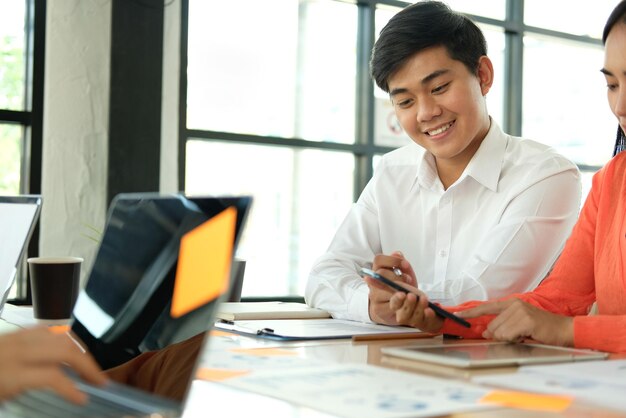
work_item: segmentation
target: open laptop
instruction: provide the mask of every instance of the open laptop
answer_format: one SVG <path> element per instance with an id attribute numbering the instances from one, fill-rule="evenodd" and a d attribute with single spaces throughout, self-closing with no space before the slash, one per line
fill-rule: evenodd
<path id="1" fill-rule="evenodd" d="M 0 247 L 0 314 L 3 309 L 14 281 L 24 253 L 40 214 L 42 200 L 40 196 L 34 195 L 27 195 L 23 196 L 0 196 L 0 237 L 2 237 L 2 243 Z"/>
<path id="2" fill-rule="evenodd" d="M 182 195 L 124 194 L 115 198 L 111 205 L 103 237 L 86 285 L 80 294 L 73 312 L 72 331 L 85 345 L 105 370 L 121 364 L 147 351 L 159 350 L 207 331 L 212 327 L 218 303 L 227 292 L 230 284 L 230 270 L 235 249 L 251 204 L 251 197 L 187 197 Z M 99 416 L 178 416 L 182 410 L 182 403 L 119 384 L 110 384 L 104 388 L 88 385 L 77 380 L 79 387 L 90 395 L 89 405 L 83 406 L 70 404 L 49 391 L 31 391 L 5 404 L 0 415 L 21 416 Z M 197 360 L 184 359 L 186 364 L 194 364 L 180 380 L 188 392 Z"/>

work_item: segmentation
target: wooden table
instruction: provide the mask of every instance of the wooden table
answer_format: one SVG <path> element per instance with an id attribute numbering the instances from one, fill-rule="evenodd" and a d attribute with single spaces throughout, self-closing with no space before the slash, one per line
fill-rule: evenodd
<path id="1" fill-rule="evenodd" d="M 443 370 L 414 362 L 401 362 L 382 355 L 381 347 L 415 344 L 415 340 L 402 339 L 354 342 L 349 340 L 336 340 L 297 342 L 275 342 L 231 334 L 230 339 L 240 346 L 249 348 L 276 347 L 297 350 L 299 355 L 307 359 L 314 359 L 342 363 L 348 362 L 373 365 L 416 373 L 426 374 L 451 379 L 468 380 L 474 373 L 499 373 L 515 371 L 512 367 L 490 369 L 473 372 L 466 372 L 450 368 Z M 186 407 L 184 417 L 212 416 L 253 417 L 324 417 L 331 416 L 318 411 L 274 398 L 240 390 L 218 383 L 196 380 L 192 384 L 191 395 Z M 503 408 L 480 412 L 456 414 L 453 417 L 462 418 L 553 417 L 589 418 L 626 418 L 626 413 L 620 413 L 585 405 L 576 401 L 562 413 Z M 420 343 L 441 344 L 441 336 L 426 340 L 420 339 Z"/>

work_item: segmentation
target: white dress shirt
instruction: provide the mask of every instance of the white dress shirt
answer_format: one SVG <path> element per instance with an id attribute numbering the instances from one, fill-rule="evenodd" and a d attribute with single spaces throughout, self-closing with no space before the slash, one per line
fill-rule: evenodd
<path id="1" fill-rule="evenodd" d="M 487 300 L 534 289 L 552 268 L 579 214 L 581 187 L 579 172 L 574 164 L 547 146 L 533 141 L 506 135 L 492 120 L 490 130 L 459 179 L 445 191 L 437 173 L 434 157 L 414 142 L 384 155 L 373 176 L 339 228 L 326 253 L 314 263 L 306 288 L 305 297 L 308 304 L 328 311 L 336 318 L 370 321 L 368 309 L 368 288 L 358 273 L 361 267 L 371 267 L 375 255 L 401 251 L 416 273 L 419 288 L 433 301 L 446 305 L 454 305 L 470 300 Z"/>

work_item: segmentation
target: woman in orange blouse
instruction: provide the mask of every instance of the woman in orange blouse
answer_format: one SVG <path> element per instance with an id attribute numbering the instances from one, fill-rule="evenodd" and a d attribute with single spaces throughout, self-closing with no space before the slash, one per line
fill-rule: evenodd
<path id="1" fill-rule="evenodd" d="M 516 341 L 527 338 L 548 344 L 589 348 L 613 352 L 626 352 L 626 153 L 617 154 L 624 148 L 624 132 L 626 128 L 626 0 L 616 6 L 606 24 L 603 35 L 605 50 L 604 66 L 601 70 L 607 80 L 607 96 L 612 111 L 619 121 L 618 136 L 614 158 L 594 176 L 592 188 L 566 246 L 549 276 L 532 292 L 512 295 L 494 302 L 469 302 L 449 309 L 472 324 L 471 329 L 463 328 L 449 320 L 440 319 L 428 308 L 426 295 L 414 289 L 422 296 L 419 300 L 414 296 L 396 292 L 390 300 L 390 307 L 396 311 L 396 319 L 400 324 L 409 325 L 431 332 L 440 332 L 472 338 L 481 337 L 507 341 Z M 387 266 L 377 271 L 389 278 L 394 278 L 393 267 L 399 265 L 406 274 L 413 275 L 410 264 L 396 256 L 379 255 L 375 264 Z M 589 309 L 597 301 L 598 314 L 589 316 Z M 370 286 L 377 286 L 373 280 L 367 279 Z"/>

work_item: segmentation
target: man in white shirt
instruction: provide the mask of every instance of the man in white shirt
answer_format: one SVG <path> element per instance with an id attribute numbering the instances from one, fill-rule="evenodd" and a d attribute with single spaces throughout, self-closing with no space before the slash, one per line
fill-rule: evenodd
<path id="1" fill-rule="evenodd" d="M 480 29 L 466 17 L 435 1 L 425 1 L 408 6 L 392 18 L 382 31 L 372 53 L 371 74 L 378 85 L 389 94 L 400 124 L 414 143 L 384 155 L 372 178 L 338 230 L 326 253 L 317 260 L 310 275 L 305 295 L 308 304 L 329 311 L 336 318 L 395 324 L 395 312 L 390 311 L 388 301 L 393 293 L 370 279 L 363 280 L 358 274 L 361 267 L 371 268 L 387 278 L 416 285 L 433 301 L 452 306 L 468 300 L 485 300 L 534 289 L 550 270 L 577 218 L 581 191 L 579 171 L 575 165 L 546 146 L 532 141 L 506 135 L 488 115 L 485 97 L 493 82 L 493 67 L 486 50 L 486 42 Z"/>

